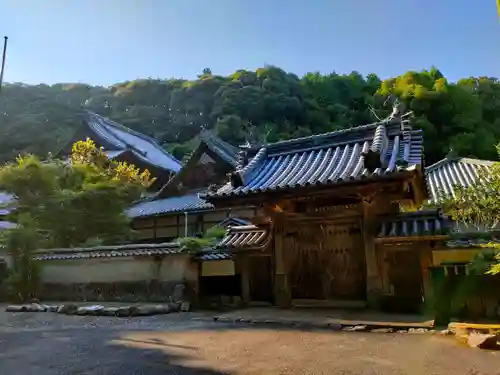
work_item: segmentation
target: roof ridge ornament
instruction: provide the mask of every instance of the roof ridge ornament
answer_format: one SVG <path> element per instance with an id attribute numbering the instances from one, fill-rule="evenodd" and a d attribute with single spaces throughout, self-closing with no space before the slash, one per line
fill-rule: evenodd
<path id="1" fill-rule="evenodd" d="M 458 157 L 458 155 L 456 151 L 454 150 L 452 146 L 451 145 L 448 151 L 448 152 L 445 157 L 447 159 L 454 159 Z"/>

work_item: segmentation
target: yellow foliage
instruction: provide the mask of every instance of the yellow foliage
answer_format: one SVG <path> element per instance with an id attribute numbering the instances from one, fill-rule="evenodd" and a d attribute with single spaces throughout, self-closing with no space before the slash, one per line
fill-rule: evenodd
<path id="1" fill-rule="evenodd" d="M 112 181 L 137 184 L 147 188 L 152 184 L 155 180 L 147 169 L 141 172 L 140 169 L 131 164 L 109 160 L 106 155 L 102 147 L 98 149 L 96 145 L 91 139 L 88 138 L 84 141 L 79 141 L 73 144 L 70 159 L 73 164 L 78 164 L 93 167 L 106 174 L 110 177 Z"/>

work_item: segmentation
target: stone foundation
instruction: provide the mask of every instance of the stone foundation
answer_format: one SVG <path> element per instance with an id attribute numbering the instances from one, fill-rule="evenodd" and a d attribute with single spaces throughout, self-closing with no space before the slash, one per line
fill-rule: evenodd
<path id="1" fill-rule="evenodd" d="M 195 295 L 195 291 L 194 286 L 184 281 L 180 281 L 176 282 L 172 281 L 165 282 L 153 281 L 146 281 L 142 282 L 86 283 L 63 284 L 57 283 L 43 283 L 38 294 L 40 300 L 49 301 L 99 301 L 132 302 L 162 302 L 176 300 L 192 300 Z M 179 290 L 183 290 L 182 295 L 179 295 Z"/>

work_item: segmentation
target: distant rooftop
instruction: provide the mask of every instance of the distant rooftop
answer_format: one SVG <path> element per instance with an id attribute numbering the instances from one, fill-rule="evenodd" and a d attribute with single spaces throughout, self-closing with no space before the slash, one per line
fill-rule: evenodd
<path id="1" fill-rule="evenodd" d="M 132 152 L 139 159 L 147 163 L 171 172 L 178 172 L 181 168 L 181 163 L 174 157 L 162 148 L 153 138 L 128 128 L 109 119 L 89 111 L 84 112 L 84 121 L 93 134 L 99 139 L 95 139 L 103 144 L 110 159 L 116 158 L 122 153 L 126 151 Z"/>
<path id="2" fill-rule="evenodd" d="M 477 179 L 484 175 L 485 177 L 490 173 L 490 169 L 494 162 L 492 161 L 470 158 L 456 157 L 447 157 L 426 168 L 426 178 L 430 196 L 429 201 L 435 203 L 441 199 L 447 197 L 453 197 L 455 187 L 459 186 L 467 188 L 477 182 Z"/>

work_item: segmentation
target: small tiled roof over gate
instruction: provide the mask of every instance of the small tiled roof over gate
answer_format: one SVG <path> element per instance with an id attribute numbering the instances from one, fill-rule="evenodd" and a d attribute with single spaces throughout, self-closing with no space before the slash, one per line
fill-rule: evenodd
<path id="1" fill-rule="evenodd" d="M 268 227 L 261 227 L 254 225 L 245 225 L 239 226 L 229 227 L 226 234 L 220 242 L 216 245 L 215 249 L 255 249 L 264 248 L 268 245 L 271 238 L 271 234 Z"/>
<path id="2" fill-rule="evenodd" d="M 440 209 L 435 210 L 424 210 L 413 212 L 407 212 L 381 218 L 381 222 L 377 238 L 381 239 L 400 238 L 407 237 L 411 238 L 439 236 L 444 236 L 448 235 L 453 227 L 453 222 L 448 216 L 444 215 Z"/>

